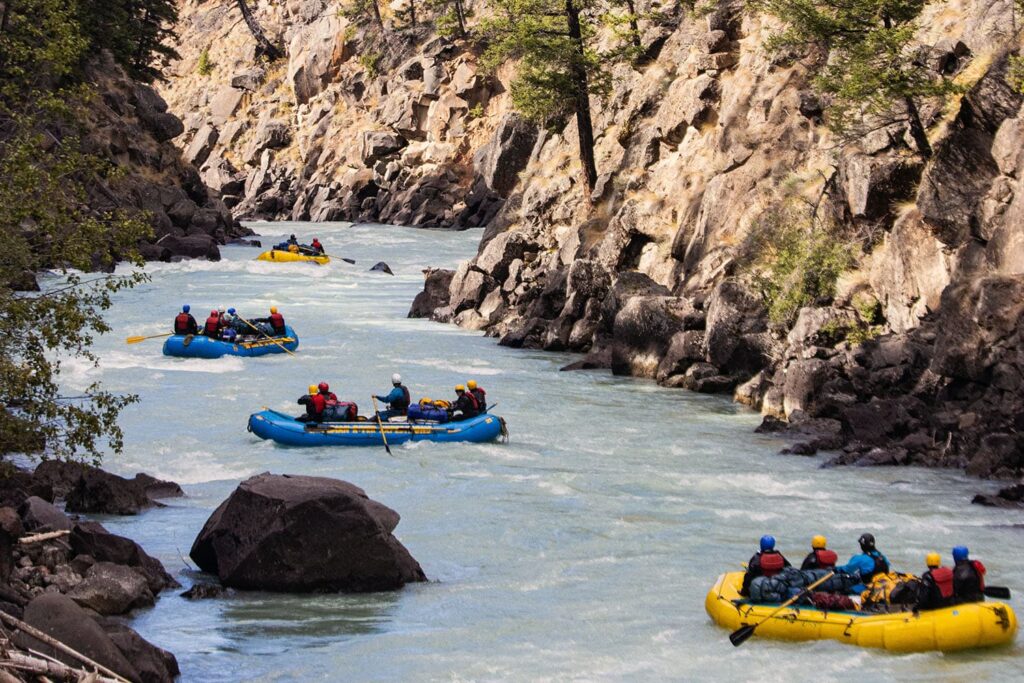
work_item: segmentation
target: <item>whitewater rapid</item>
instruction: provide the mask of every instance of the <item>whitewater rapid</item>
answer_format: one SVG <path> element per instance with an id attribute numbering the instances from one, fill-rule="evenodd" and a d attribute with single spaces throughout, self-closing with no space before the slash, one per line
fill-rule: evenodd
<path id="1" fill-rule="evenodd" d="M 845 560 L 862 531 L 871 531 L 897 569 L 920 571 L 925 553 L 966 542 L 990 569 L 989 582 L 1024 591 L 1021 551 L 1023 514 L 968 505 L 972 493 L 994 487 L 954 472 L 911 469 L 818 469 L 824 457 L 777 456 L 781 441 L 753 433 L 760 417 L 724 398 L 700 395 L 601 372 L 557 372 L 572 356 L 504 348 L 480 334 L 405 316 L 429 266 L 453 267 L 474 254 L 481 231 L 445 232 L 368 225 L 283 223 L 254 225 L 267 246 L 292 231 L 305 239 L 318 234 L 330 253 L 358 260 L 354 267 L 335 259 L 329 266 L 256 262 L 257 248 L 226 247 L 223 261 L 147 265 L 152 282 L 120 295 L 108 318 L 115 331 L 99 341 L 100 368 L 77 361 L 67 366 L 66 384 L 79 389 L 99 378 L 112 390 L 137 392 L 142 400 L 124 411 L 125 453 L 105 460 L 105 468 L 124 474 L 144 471 L 182 483 L 188 496 L 136 517 L 100 517 L 109 529 L 137 540 L 187 587 L 198 577 L 186 567 L 189 547 L 208 515 L 243 478 L 265 471 L 329 476 L 348 480 L 402 514 L 396 533 L 432 581 L 391 594 L 289 596 L 254 593 L 192 603 L 169 591 L 131 622 L 144 636 L 176 654 L 186 681 L 411 680 L 731 680 L 761 677 L 801 680 L 1004 680 L 1024 678 L 1020 645 L 993 652 L 899 656 L 826 642 L 793 644 L 755 638 L 737 650 L 703 612 L 703 597 L 717 575 L 748 560 L 760 535 L 772 532 L 791 561 L 801 560 L 813 534 L 822 532 Z M 414 396 L 451 397 L 454 384 L 477 378 L 510 426 L 511 443 L 480 445 L 415 444 L 396 448 L 392 459 L 380 449 L 285 449 L 246 433 L 246 416 L 264 406 L 299 413 L 295 400 L 309 383 L 328 380 L 339 397 L 355 400 L 366 413 L 371 393 L 383 393 L 395 371 L 402 373 Z M 159 339 L 127 347 L 125 336 L 166 332 L 180 304 L 190 303 L 201 322 L 210 308 L 225 304 L 254 317 L 276 304 L 302 340 L 297 356 L 192 360 L 163 357 Z M 388 262 L 396 276 L 366 272 L 377 260 Z"/>

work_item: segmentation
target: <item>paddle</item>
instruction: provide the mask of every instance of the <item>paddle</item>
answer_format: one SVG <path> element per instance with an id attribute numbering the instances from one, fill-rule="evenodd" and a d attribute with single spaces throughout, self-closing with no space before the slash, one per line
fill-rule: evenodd
<path id="1" fill-rule="evenodd" d="M 341 260 L 350 264 L 355 265 L 356 261 L 353 259 L 335 256 L 324 253 L 320 255 L 326 256 L 330 258 L 335 258 Z"/>
<path id="2" fill-rule="evenodd" d="M 740 628 L 730 634 L 729 638 L 732 644 L 737 647 L 739 646 L 753 635 L 757 627 L 763 624 L 773 618 L 779 613 L 801 599 L 819 585 L 835 575 L 835 571 L 830 573 L 818 580 L 808 586 L 798 594 L 785 602 L 778 608 L 757 624 L 741 626 Z"/>
<path id="3" fill-rule="evenodd" d="M 148 339 L 168 337 L 174 335 L 173 331 L 172 333 L 161 334 L 157 335 L 145 336 L 129 336 L 126 340 L 126 344 L 135 344 Z"/>
<path id="4" fill-rule="evenodd" d="M 384 446 L 388 454 L 393 456 L 389 447 L 380 417 L 375 396 L 371 396 L 374 408 L 375 416 L 382 438 Z"/>
<path id="5" fill-rule="evenodd" d="M 1009 587 L 995 586 L 986 586 L 984 590 L 984 594 L 989 597 L 1000 599 L 1011 599 L 1011 593 Z"/>
<path id="6" fill-rule="evenodd" d="M 288 353 L 293 356 L 297 355 L 295 354 L 285 346 L 268 335 L 255 325 L 243 318 L 236 316 L 243 322 L 253 329 L 262 336 L 268 339 Z"/>

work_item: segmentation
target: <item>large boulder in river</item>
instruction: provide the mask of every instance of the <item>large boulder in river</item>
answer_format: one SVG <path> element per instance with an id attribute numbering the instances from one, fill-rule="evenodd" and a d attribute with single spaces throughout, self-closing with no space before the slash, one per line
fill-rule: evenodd
<path id="1" fill-rule="evenodd" d="M 449 304 L 451 284 L 455 271 L 447 269 L 429 269 L 424 271 L 425 277 L 424 289 L 416 295 L 408 315 L 409 318 L 427 318 L 432 316 L 434 311 Z"/>
<path id="2" fill-rule="evenodd" d="M 427 580 L 419 564 L 392 534 L 400 519 L 397 512 L 369 498 L 362 489 L 343 481 L 318 477 L 263 473 L 242 482 L 229 498 L 215 510 L 193 544 L 189 554 L 201 569 L 217 575 L 225 586 L 246 589 L 292 592 L 327 591 L 364 592 L 399 589 L 407 583 Z"/>
<path id="3" fill-rule="evenodd" d="M 66 509 L 70 512 L 124 515 L 134 515 L 154 505 L 142 484 L 104 471 L 98 468 L 86 467 L 81 470 L 77 479 L 66 497 Z"/>

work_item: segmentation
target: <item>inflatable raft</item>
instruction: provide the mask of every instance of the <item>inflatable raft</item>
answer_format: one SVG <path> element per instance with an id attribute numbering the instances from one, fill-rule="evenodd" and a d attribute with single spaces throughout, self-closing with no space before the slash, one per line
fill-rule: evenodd
<path id="1" fill-rule="evenodd" d="M 779 605 L 753 604 L 739 595 L 744 572 L 733 572 L 721 575 L 706 597 L 705 606 L 707 612 L 716 623 L 731 630 L 747 625 L 760 624 L 755 632 L 757 636 L 796 641 L 830 639 L 862 647 L 880 648 L 896 652 L 951 651 L 1004 645 L 1012 642 L 1018 626 L 1015 614 L 1009 605 L 999 602 L 968 603 L 937 610 L 881 614 L 840 611 L 822 611 L 813 607 L 803 606 L 788 608 L 761 624 Z"/>
<path id="2" fill-rule="evenodd" d="M 213 339 L 200 335 L 174 335 L 165 340 L 162 353 L 169 356 L 212 359 L 228 355 L 250 357 L 278 353 L 285 353 L 285 349 L 293 352 L 298 348 L 299 340 L 291 327 L 286 325 L 286 335 L 279 337 L 262 337 L 242 343 L 234 343 Z"/>
<path id="3" fill-rule="evenodd" d="M 312 262 L 321 265 L 325 265 L 330 262 L 330 258 L 324 255 L 316 256 L 281 250 L 273 249 L 269 251 L 261 253 L 256 260 L 278 262 Z"/>
<path id="4" fill-rule="evenodd" d="M 278 443 L 291 446 L 382 446 L 383 442 L 378 424 L 375 420 L 354 422 L 334 422 L 308 425 L 278 411 L 265 409 L 251 415 L 248 422 L 248 430 L 264 439 L 271 439 Z M 460 442 L 489 442 L 497 440 L 505 432 L 501 417 L 485 414 L 463 421 L 443 423 L 427 422 L 383 422 L 383 427 L 389 446 L 413 441 Z"/>

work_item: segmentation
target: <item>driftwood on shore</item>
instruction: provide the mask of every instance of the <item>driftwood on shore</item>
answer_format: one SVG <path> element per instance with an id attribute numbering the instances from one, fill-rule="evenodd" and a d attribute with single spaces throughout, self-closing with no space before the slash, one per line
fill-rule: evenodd
<path id="1" fill-rule="evenodd" d="M 0 683 L 7 683 L 7 681 L 21 681 L 15 677 L 6 678 L 11 675 L 5 670 L 13 670 L 27 673 L 37 676 L 52 677 L 57 680 L 68 681 L 75 681 L 79 683 L 121 683 L 126 679 L 103 676 L 96 673 L 74 668 L 38 653 L 29 654 L 4 647 L 0 651 Z"/>
<path id="2" fill-rule="evenodd" d="M 66 535 L 70 535 L 70 530 L 57 530 L 59 531 L 47 532 L 23 537 L 18 540 L 19 544 L 27 545 L 33 543 L 46 541 L 61 537 Z"/>
<path id="3" fill-rule="evenodd" d="M 96 680 L 113 681 L 120 683 L 130 683 L 126 679 L 110 669 L 96 662 L 42 631 L 0 610 L 0 620 L 11 628 L 21 631 L 27 635 L 81 662 L 97 672 L 105 674 L 106 678 Z M 11 651 L 6 646 L 0 653 L 0 666 L 6 660 L 20 653 Z M 76 671 L 84 675 L 89 672 L 74 669 L 53 660 L 50 665 L 64 666 L 67 671 Z M 39 659 L 43 656 L 37 653 L 22 656 L 34 658 L 45 663 L 50 659 Z M 57 675 L 57 671 L 49 671 L 53 674 Z M 76 673 L 74 680 L 79 680 Z M 40 672 L 45 676 L 45 672 Z"/>

